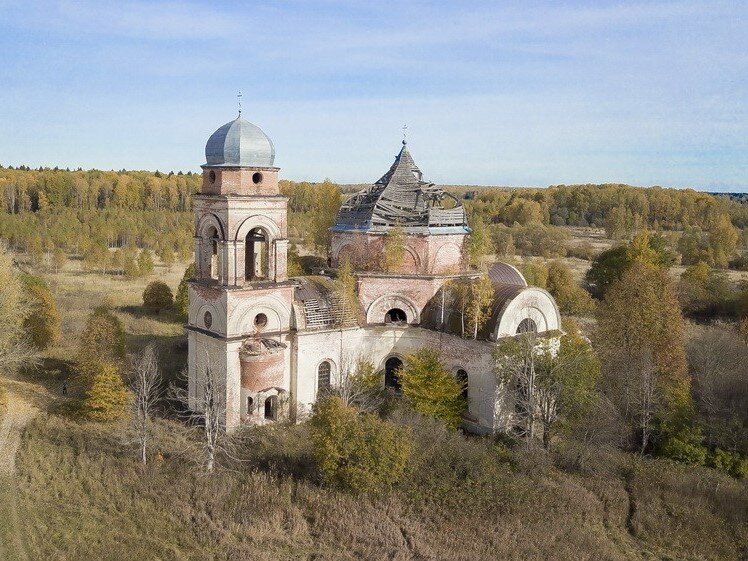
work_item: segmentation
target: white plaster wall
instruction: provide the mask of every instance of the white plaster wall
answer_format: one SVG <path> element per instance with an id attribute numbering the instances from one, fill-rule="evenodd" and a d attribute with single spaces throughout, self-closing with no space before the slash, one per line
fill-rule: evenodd
<path id="1" fill-rule="evenodd" d="M 468 373 L 469 412 L 487 431 L 494 428 L 494 398 L 496 386 L 493 364 L 493 344 L 485 341 L 464 340 L 458 337 L 411 326 L 397 327 L 380 326 L 352 330 L 297 333 L 297 376 L 295 394 L 297 405 L 297 420 L 301 421 L 310 410 L 317 397 L 317 370 L 320 363 L 326 359 L 332 363 L 332 384 L 337 383 L 340 368 L 353 363 L 360 357 L 370 361 L 383 372 L 385 360 L 395 355 L 402 359 L 423 347 L 433 347 L 439 351 L 446 367 L 455 374 L 461 368 Z"/>
<path id="2" fill-rule="evenodd" d="M 527 287 L 506 305 L 493 334 L 494 339 L 516 335 L 518 326 L 524 318 L 530 318 L 536 323 L 538 332 L 552 331 L 561 329 L 560 313 L 554 299 L 547 291 L 536 287 Z"/>

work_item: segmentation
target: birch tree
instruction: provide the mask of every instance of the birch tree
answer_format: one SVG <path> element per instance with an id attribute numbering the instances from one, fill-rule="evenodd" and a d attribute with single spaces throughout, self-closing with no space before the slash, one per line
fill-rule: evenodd
<path id="1" fill-rule="evenodd" d="M 207 472 L 212 473 L 215 468 L 217 456 L 220 452 L 225 450 L 224 443 L 226 435 L 225 425 L 226 413 L 225 386 L 222 382 L 220 374 L 212 363 L 207 348 L 203 354 L 203 375 L 198 377 L 194 399 L 195 406 L 193 410 L 189 408 L 189 396 L 186 388 L 187 374 L 184 370 L 180 377 L 182 382 L 179 387 L 173 384 L 169 390 L 172 398 L 182 404 L 186 411 L 184 414 L 188 422 L 198 427 L 202 462 Z"/>
<path id="2" fill-rule="evenodd" d="M 146 466 L 147 460 L 147 450 L 152 431 L 152 423 L 151 418 L 155 407 L 162 396 L 162 376 L 158 365 L 157 356 L 153 346 L 149 344 L 142 353 L 134 360 L 131 387 L 134 396 L 133 405 L 134 410 L 132 420 L 139 447 L 139 454 L 141 462 Z"/>

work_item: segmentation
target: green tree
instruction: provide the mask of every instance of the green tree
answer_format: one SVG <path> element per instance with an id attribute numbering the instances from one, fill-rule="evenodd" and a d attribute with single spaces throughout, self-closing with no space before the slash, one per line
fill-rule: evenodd
<path id="1" fill-rule="evenodd" d="M 650 446 L 657 427 L 669 426 L 671 432 L 686 421 L 692 408 L 690 385 L 684 347 L 684 324 L 674 287 L 667 271 L 647 263 L 634 262 L 617 282 L 612 285 L 598 309 L 598 339 L 603 366 L 603 379 L 606 391 L 629 423 L 639 443 L 639 449 L 643 452 Z"/>
<path id="2" fill-rule="evenodd" d="M 58 247 L 54 249 L 52 256 L 52 261 L 55 273 L 58 273 L 64 266 L 67 261 L 67 257 L 63 249 Z"/>
<path id="3" fill-rule="evenodd" d="M 398 482 L 404 473 L 412 447 L 410 436 L 407 430 L 382 420 L 372 414 L 359 414 L 357 410 L 344 404 L 340 397 L 330 396 L 316 402 L 311 422 L 314 456 L 324 482 L 357 492 L 371 491 L 387 487 Z"/>
<path id="4" fill-rule="evenodd" d="M 471 224 L 471 232 L 466 241 L 467 259 L 469 266 L 473 268 L 480 268 L 482 264 L 484 256 L 488 253 L 489 239 L 484 223 L 478 216 Z"/>
<path id="5" fill-rule="evenodd" d="M 42 278 L 30 275 L 22 275 L 25 297 L 28 303 L 30 312 L 24 319 L 23 327 L 35 347 L 40 350 L 44 350 L 55 344 L 60 338 L 60 317 L 55 300 L 46 282 Z"/>
<path id="6" fill-rule="evenodd" d="M 404 259 L 406 250 L 406 234 L 403 226 L 396 226 L 386 232 L 384 239 L 382 251 L 383 267 L 385 272 L 393 272 L 398 270 Z"/>
<path id="7" fill-rule="evenodd" d="M 360 314 L 360 309 L 356 286 L 357 282 L 355 277 L 349 260 L 345 257 L 338 267 L 336 280 L 334 286 L 334 291 L 336 296 L 342 304 L 343 309 L 340 315 L 340 320 L 341 324 L 345 323 L 350 317 L 358 318 Z"/>
<path id="8" fill-rule="evenodd" d="M 468 301 L 465 309 L 465 313 L 467 317 L 467 326 L 473 335 L 473 339 L 477 339 L 479 330 L 483 327 L 490 318 L 493 311 L 493 304 L 494 288 L 492 283 L 488 276 L 484 274 L 469 281 L 468 288 Z"/>
<path id="9" fill-rule="evenodd" d="M 143 293 L 143 303 L 145 307 L 157 311 L 170 307 L 174 304 L 173 293 L 167 284 L 161 281 L 151 281 L 146 287 Z"/>
<path id="10" fill-rule="evenodd" d="M 589 293 L 581 287 L 576 284 L 570 269 L 566 264 L 560 261 L 553 261 L 548 265 L 547 274 L 547 283 L 546 287 L 557 302 L 561 311 L 566 314 L 581 315 L 588 314 L 594 310 L 594 302 Z"/>
<path id="11" fill-rule="evenodd" d="M 738 234 L 731 222 L 729 215 L 723 214 L 718 218 L 710 229 L 709 234 L 709 243 L 712 253 L 715 265 L 719 267 L 726 267 L 734 254 L 737 246 L 738 238 Z"/>
<path id="12" fill-rule="evenodd" d="M 159 251 L 158 255 L 161 262 L 168 270 L 172 270 L 171 269 L 175 262 L 175 255 L 173 250 L 169 247 L 165 247 Z"/>
<path id="13" fill-rule="evenodd" d="M 125 332 L 119 319 L 105 306 L 99 306 L 89 316 L 84 329 L 80 337 L 77 356 L 77 368 L 84 382 L 90 382 L 93 376 L 98 370 L 101 363 L 107 363 L 115 365 L 121 365 L 125 359 L 126 349 Z"/>
<path id="14" fill-rule="evenodd" d="M 194 278 L 196 271 L 194 263 L 191 263 L 185 271 L 178 287 L 174 302 L 175 307 L 179 316 L 182 321 L 187 321 L 189 305 L 188 286 L 187 282 Z"/>
<path id="15" fill-rule="evenodd" d="M 521 269 L 523 275 L 529 286 L 535 286 L 541 288 L 546 288 L 548 280 L 548 270 L 544 263 L 537 261 L 530 260 L 523 262 Z"/>
<path id="16" fill-rule="evenodd" d="M 93 420 L 104 422 L 117 420 L 123 418 L 127 413 L 131 403 L 132 395 L 127 389 L 115 365 L 104 362 L 98 362 L 92 370 L 92 383 L 86 394 L 85 405 L 88 416 Z"/>
<path id="17" fill-rule="evenodd" d="M 139 272 L 141 276 L 147 276 L 151 274 L 154 269 L 154 265 L 152 253 L 147 249 L 143 249 L 140 254 L 137 261 L 138 267 Z"/>
<path id="18" fill-rule="evenodd" d="M 25 321 L 33 311 L 24 293 L 23 283 L 19 274 L 15 271 L 11 255 L 0 248 L 0 322 L 4 328 L 0 332 L 0 371 L 11 371 L 23 366 L 32 365 L 38 362 L 38 353 L 24 327 Z"/>
<path id="19" fill-rule="evenodd" d="M 289 277 L 295 277 L 302 276 L 304 272 L 299 254 L 298 249 L 295 243 L 290 243 L 288 251 L 288 268 L 287 273 Z"/>
<path id="20" fill-rule="evenodd" d="M 456 429 L 460 426 L 462 414 L 468 406 L 463 393 L 464 385 L 453 376 L 442 363 L 437 351 L 429 348 L 423 348 L 406 357 L 405 365 L 399 370 L 398 375 L 403 395 L 416 411 L 424 415 L 433 417 L 442 421 L 450 428 Z"/>
<path id="21" fill-rule="evenodd" d="M 651 236 L 648 232 L 644 231 L 634 238 L 630 244 L 617 246 L 602 252 L 596 257 L 586 275 L 586 280 L 595 295 L 602 297 L 610 286 L 622 277 L 634 261 L 651 264 L 657 267 L 670 267 L 674 261 L 674 257 L 667 249 L 664 239 L 658 235 Z"/>

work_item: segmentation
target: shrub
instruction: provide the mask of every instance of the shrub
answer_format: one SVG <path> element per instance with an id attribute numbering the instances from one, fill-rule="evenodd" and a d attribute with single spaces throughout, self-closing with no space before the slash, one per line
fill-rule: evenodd
<path id="1" fill-rule="evenodd" d="M 172 292 L 168 285 L 161 281 L 153 281 L 148 284 L 143 293 L 143 302 L 145 307 L 158 311 L 172 306 L 174 302 Z"/>
<path id="2" fill-rule="evenodd" d="M 567 256 L 589 261 L 592 261 L 598 253 L 590 242 L 584 241 L 578 244 L 571 244 L 567 245 Z"/>
<path id="3" fill-rule="evenodd" d="M 317 402 L 312 420 L 312 437 L 314 445 L 314 457 L 324 482 L 357 492 L 379 489 L 396 483 L 403 475 L 411 450 L 410 436 L 408 430 L 382 420 L 371 414 L 359 415 L 355 409 L 347 406 L 337 397 L 329 397 Z"/>
<path id="4" fill-rule="evenodd" d="M 115 365 L 110 363 L 99 363 L 94 367 L 93 382 L 86 394 L 85 405 L 88 416 L 93 420 L 105 422 L 119 419 L 125 416 L 131 401 L 131 394 L 127 389 Z"/>
<path id="5" fill-rule="evenodd" d="M 398 375 L 404 396 L 416 411 L 424 415 L 436 418 L 443 422 L 449 427 L 454 429 L 458 428 L 461 422 L 461 416 L 467 406 L 467 401 L 463 395 L 464 383 L 457 380 L 443 365 L 436 349 L 423 348 L 406 357 L 405 366 L 399 370 Z"/>
<path id="6" fill-rule="evenodd" d="M 701 445 L 702 438 L 700 430 L 687 428 L 679 431 L 675 434 L 666 437 L 660 448 L 660 454 L 678 462 L 690 465 L 702 465 L 706 462 L 707 453 L 706 449 Z"/>
<path id="7" fill-rule="evenodd" d="M 738 453 L 727 451 L 717 448 L 709 459 L 709 464 L 713 467 L 721 471 L 739 479 L 748 477 L 748 458 L 744 458 Z"/>
<path id="8" fill-rule="evenodd" d="M 545 289 L 548 281 L 548 268 L 541 262 L 527 261 L 522 264 L 521 271 L 529 286 L 534 286 Z"/>

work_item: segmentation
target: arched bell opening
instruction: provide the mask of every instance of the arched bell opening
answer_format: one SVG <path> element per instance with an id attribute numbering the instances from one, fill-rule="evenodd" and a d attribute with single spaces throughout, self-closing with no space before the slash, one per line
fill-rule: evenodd
<path id="1" fill-rule="evenodd" d="M 269 277 L 269 238 L 266 232 L 261 228 L 254 228 L 246 235 L 245 264 L 245 277 L 246 281 L 267 280 Z"/>
<path id="2" fill-rule="evenodd" d="M 210 278 L 217 280 L 219 277 L 219 257 L 218 244 L 220 237 L 216 228 L 212 226 L 207 230 L 207 238 L 210 245 L 211 256 L 210 259 Z"/>

